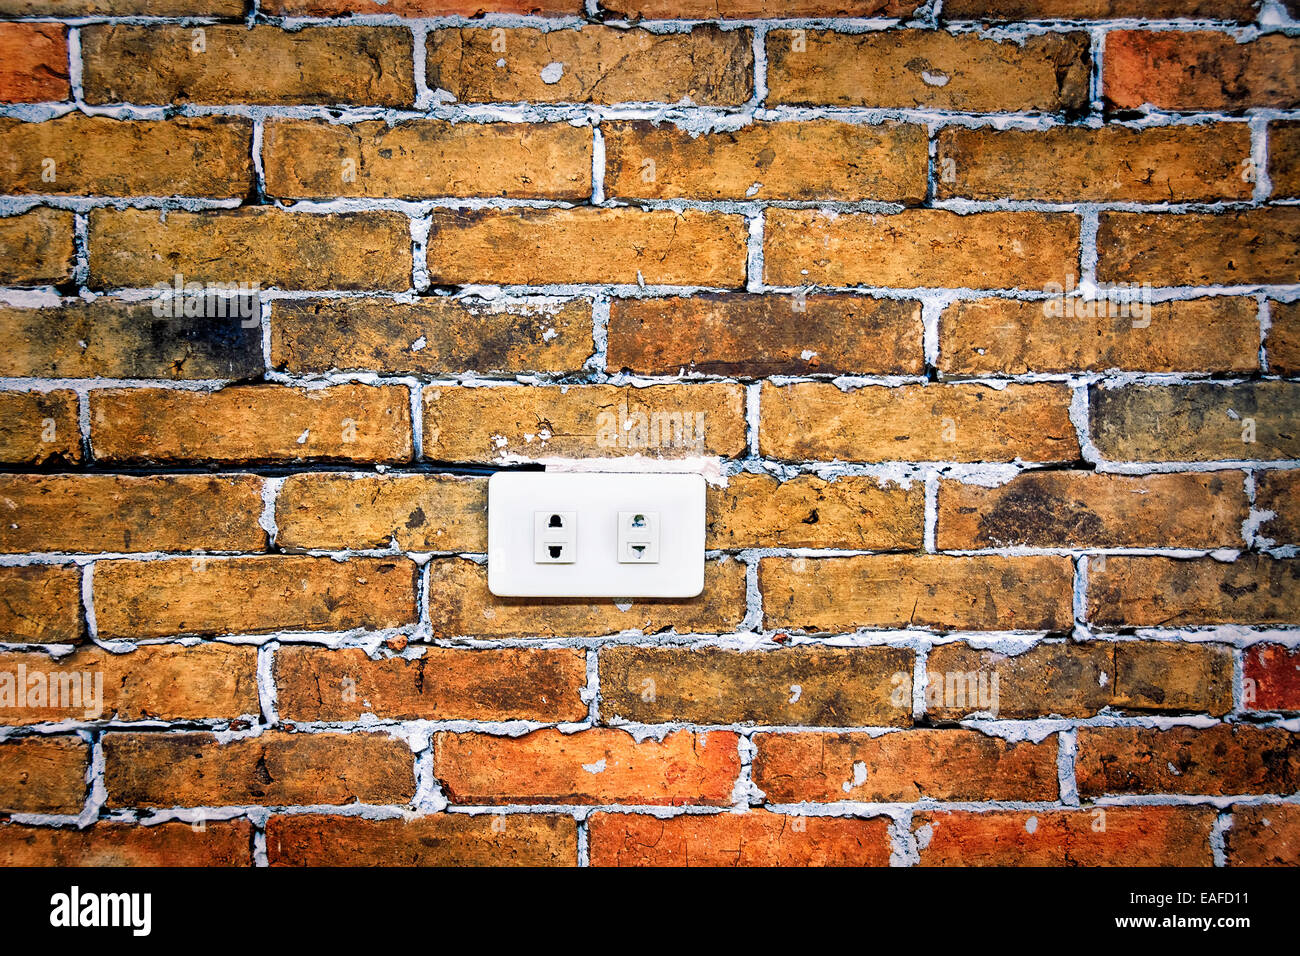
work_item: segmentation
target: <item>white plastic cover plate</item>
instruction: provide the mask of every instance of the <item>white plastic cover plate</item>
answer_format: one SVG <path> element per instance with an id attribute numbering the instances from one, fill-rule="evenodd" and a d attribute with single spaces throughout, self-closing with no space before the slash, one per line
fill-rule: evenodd
<path id="1" fill-rule="evenodd" d="M 698 474 L 496 472 L 489 480 L 488 584 L 493 595 L 508 597 L 688 598 L 702 593 L 704 582 L 705 521 L 705 480 Z"/>

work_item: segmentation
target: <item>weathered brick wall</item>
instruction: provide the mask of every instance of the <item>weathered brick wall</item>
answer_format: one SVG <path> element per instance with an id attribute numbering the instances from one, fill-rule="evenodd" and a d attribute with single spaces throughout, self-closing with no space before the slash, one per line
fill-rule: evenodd
<path id="1" fill-rule="evenodd" d="M 0 638 L 0 861 L 291 864 L 331 862 L 698 863 L 1290 863 L 1300 862 L 1300 382 L 1300 9 L 1286 0 L 693 0 L 389 0 L 0 0 Z M 485 583 L 486 475 L 494 466 L 637 455 L 710 474 L 707 588 L 693 601 L 524 601 L 492 598 Z M 241 299 L 204 287 L 242 283 Z"/>

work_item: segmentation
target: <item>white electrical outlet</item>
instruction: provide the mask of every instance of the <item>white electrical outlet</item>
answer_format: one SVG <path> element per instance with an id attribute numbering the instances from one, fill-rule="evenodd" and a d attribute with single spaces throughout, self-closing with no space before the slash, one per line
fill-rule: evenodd
<path id="1" fill-rule="evenodd" d="M 704 589 L 705 481 L 697 474 L 496 472 L 489 480 L 488 584 L 493 595 L 515 597 L 683 598 L 696 596 Z"/>
<path id="2" fill-rule="evenodd" d="M 621 511 L 618 517 L 617 548 L 619 562 L 624 563 L 648 564 L 659 563 L 659 516 L 657 512 Z"/>
<path id="3" fill-rule="evenodd" d="M 534 513 L 534 561 L 539 564 L 552 563 L 570 564 L 576 561 L 576 512 L 569 511 L 557 512 L 539 511 Z"/>

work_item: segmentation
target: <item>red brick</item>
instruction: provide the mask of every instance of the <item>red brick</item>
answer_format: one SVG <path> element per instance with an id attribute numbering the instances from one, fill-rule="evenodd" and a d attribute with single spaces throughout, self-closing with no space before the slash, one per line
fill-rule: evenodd
<path id="1" fill-rule="evenodd" d="M 1213 866 L 1210 837 L 1217 815 L 1213 807 L 1144 807 L 1111 807 L 1057 811 L 930 811 L 913 815 L 913 830 L 919 845 L 921 866 L 1084 866 L 1088 867 Z"/>
<path id="2" fill-rule="evenodd" d="M 1253 710 L 1295 712 L 1300 710 L 1300 649 L 1277 644 L 1256 644 L 1246 650 L 1243 657 L 1243 675 L 1245 683 L 1243 708 Z"/>
<path id="3" fill-rule="evenodd" d="M 442 732 L 434 736 L 434 772 L 452 804 L 534 804 L 729 805 L 740 770 L 737 734 L 723 731 L 668 733 L 661 742 L 650 738 L 640 743 L 623 730 L 595 728 L 568 735 L 556 730 L 538 730 L 519 738 Z"/>
<path id="4" fill-rule="evenodd" d="M 277 690 L 277 710 L 282 719 L 293 721 L 356 721 L 369 714 L 382 719 L 415 720 L 532 720 L 542 722 L 582 721 L 587 715 L 587 705 L 580 697 L 586 686 L 586 654 L 580 649 L 477 649 L 425 648 L 419 658 L 372 659 L 361 649 L 334 650 L 312 647 L 283 647 L 276 652 L 274 668 Z"/>
<path id="5" fill-rule="evenodd" d="M 971 19 L 1003 21 L 1070 19 L 1109 19 L 1130 18 L 1153 19 L 1215 19 L 1253 22 L 1256 16 L 1256 3 L 1252 0 L 998 0 L 996 7 L 987 0 L 945 0 L 943 11 L 945 19 Z"/>
<path id="6" fill-rule="evenodd" d="M 888 816 L 865 819 L 820 816 L 796 817 L 754 810 L 744 813 L 724 813 L 709 815 L 681 815 L 666 819 L 636 814 L 595 813 L 588 819 L 590 864 L 601 867 L 624 866 L 780 866 L 888 866 L 891 854 Z"/>
<path id="7" fill-rule="evenodd" d="M 1115 108 L 1136 108 L 1148 103 L 1159 109 L 1179 111 L 1228 111 L 1256 107 L 1293 108 L 1300 104 L 1300 45 L 1295 38 L 1276 33 L 1263 35 L 1241 44 L 1230 34 L 1208 31 L 1116 31 L 1107 33 L 1103 69 L 1105 99 Z"/>
<path id="8" fill-rule="evenodd" d="M 61 24 L 39 23 L 0 23 L 0 102 L 35 102 L 68 100 L 70 96 L 67 31 Z"/>

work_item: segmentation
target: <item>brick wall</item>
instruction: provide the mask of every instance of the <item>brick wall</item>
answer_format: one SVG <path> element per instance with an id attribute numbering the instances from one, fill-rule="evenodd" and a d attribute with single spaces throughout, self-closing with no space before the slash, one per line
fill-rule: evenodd
<path id="1" fill-rule="evenodd" d="M 1291 0 L 787 0 L 483 0 L 390 0 L 0 0 L 0 632 L 0 861 L 261 864 L 325 863 L 1247 864 L 1300 862 L 1300 496 L 1300 12 Z M 485 585 L 486 475 L 495 467 L 635 456 L 710 474 L 706 591 L 693 601 L 527 601 L 492 598 Z M 687 442 L 655 421 L 698 421 Z"/>

